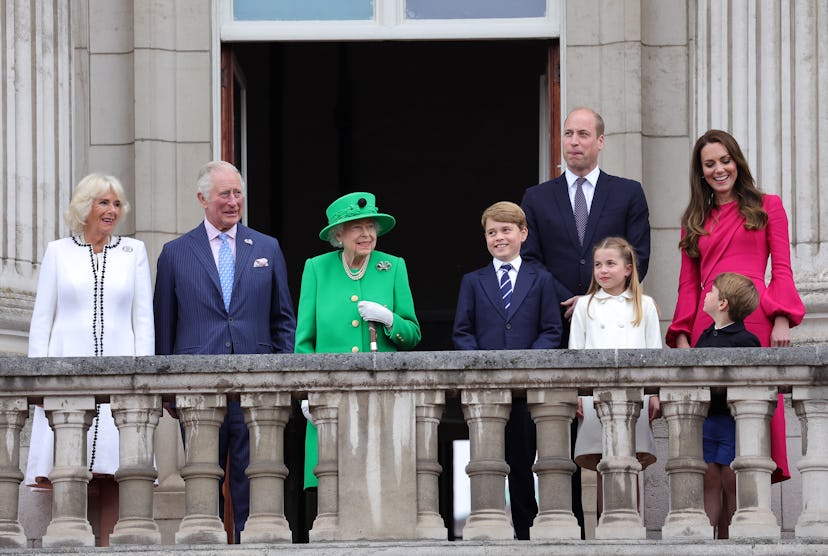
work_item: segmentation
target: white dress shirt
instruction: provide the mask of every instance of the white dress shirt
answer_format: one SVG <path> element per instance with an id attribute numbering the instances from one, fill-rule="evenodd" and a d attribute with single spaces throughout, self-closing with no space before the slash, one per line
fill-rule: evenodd
<path id="1" fill-rule="evenodd" d="M 582 187 L 586 201 L 587 209 L 588 213 L 591 212 L 591 206 L 594 195 L 597 180 L 600 174 L 600 170 L 598 166 L 585 176 L 586 180 L 582 185 Z M 574 202 L 576 190 L 575 181 L 580 177 L 567 169 L 564 174 L 568 184 L 568 192 L 571 206 L 574 214 Z"/>
<path id="2" fill-rule="evenodd" d="M 512 265 L 512 269 L 509 272 L 509 276 L 511 280 L 513 289 L 514 289 L 519 270 L 522 260 L 520 256 L 517 256 L 516 258 L 510 261 L 502 261 L 496 258 L 493 258 L 493 264 L 499 284 L 502 272 L 501 273 L 500 267 L 504 264 L 508 264 Z"/>

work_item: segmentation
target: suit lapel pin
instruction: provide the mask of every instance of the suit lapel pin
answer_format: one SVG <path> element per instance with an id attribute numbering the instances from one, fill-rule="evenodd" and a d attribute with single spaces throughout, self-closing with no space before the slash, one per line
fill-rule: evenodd
<path id="1" fill-rule="evenodd" d="M 244 241 L 244 243 L 248 245 L 252 245 L 253 244 L 253 240 L 249 238 L 245 238 Z"/>
<path id="2" fill-rule="evenodd" d="M 130 246 L 126 246 L 126 245 L 122 247 L 122 250 L 126 252 L 132 252 L 133 250 L 134 249 Z"/>
<path id="3" fill-rule="evenodd" d="M 379 261 L 376 266 L 377 270 L 382 271 L 386 271 L 390 269 L 392 265 L 389 261 Z"/>

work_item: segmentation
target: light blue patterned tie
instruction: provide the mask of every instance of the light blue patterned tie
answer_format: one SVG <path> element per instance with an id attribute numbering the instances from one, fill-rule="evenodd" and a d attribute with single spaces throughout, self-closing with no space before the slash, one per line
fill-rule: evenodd
<path id="1" fill-rule="evenodd" d="M 222 243 L 219 251 L 218 260 L 218 269 L 223 298 L 226 310 L 229 312 L 232 290 L 232 286 L 234 278 L 234 262 L 232 252 L 228 240 L 227 234 L 222 232 L 219 236 Z"/>
<path id="2" fill-rule="evenodd" d="M 500 266 L 500 270 L 503 271 L 500 281 L 500 291 L 504 303 L 504 307 L 507 311 L 510 308 L 513 286 L 508 272 L 512 269 L 512 265 L 507 263 Z"/>

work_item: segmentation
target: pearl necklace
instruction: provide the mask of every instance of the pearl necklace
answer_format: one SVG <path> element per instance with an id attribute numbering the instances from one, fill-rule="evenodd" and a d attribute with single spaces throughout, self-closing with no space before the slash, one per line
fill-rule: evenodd
<path id="1" fill-rule="evenodd" d="M 103 306 L 104 282 L 107 254 L 108 250 L 120 244 L 121 237 L 111 238 L 103 248 L 100 264 L 100 272 L 97 258 L 92 245 L 81 240 L 81 236 L 72 236 L 74 243 L 80 247 L 88 247 L 94 285 L 93 292 L 93 326 L 94 356 L 103 356 L 104 311 Z M 93 433 L 93 439 L 88 470 L 92 472 L 95 460 L 99 427 L 100 404 L 96 402 Z"/>
<path id="2" fill-rule="evenodd" d="M 350 268 L 345 259 L 344 250 L 341 255 L 341 258 L 346 275 L 352 280 L 357 281 L 361 279 L 364 275 L 367 269 L 368 264 L 370 257 L 366 256 L 364 261 L 359 269 L 357 273 L 353 273 Z"/>

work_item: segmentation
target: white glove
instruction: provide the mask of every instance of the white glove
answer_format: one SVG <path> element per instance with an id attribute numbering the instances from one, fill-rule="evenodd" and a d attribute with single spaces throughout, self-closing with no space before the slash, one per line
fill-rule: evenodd
<path id="1" fill-rule="evenodd" d="M 359 301 L 358 306 L 359 313 L 364 321 L 373 321 L 381 323 L 388 328 L 392 327 L 394 318 L 393 313 L 387 308 L 375 302 L 369 301 Z"/>
<path id="2" fill-rule="evenodd" d="M 315 424 L 311 413 L 309 408 L 309 404 L 308 400 L 301 400 L 301 408 L 302 412 L 305 417 L 311 424 Z"/>

